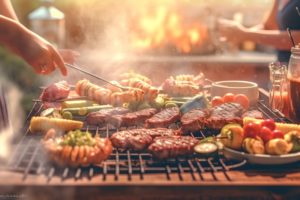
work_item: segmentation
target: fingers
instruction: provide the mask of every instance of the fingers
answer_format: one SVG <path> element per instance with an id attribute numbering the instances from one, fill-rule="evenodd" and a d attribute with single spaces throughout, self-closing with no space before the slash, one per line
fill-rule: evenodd
<path id="1" fill-rule="evenodd" d="M 50 46 L 51 50 L 52 57 L 54 62 L 55 66 L 58 67 L 62 74 L 65 76 L 67 75 L 67 70 L 62 58 L 52 46 Z"/>

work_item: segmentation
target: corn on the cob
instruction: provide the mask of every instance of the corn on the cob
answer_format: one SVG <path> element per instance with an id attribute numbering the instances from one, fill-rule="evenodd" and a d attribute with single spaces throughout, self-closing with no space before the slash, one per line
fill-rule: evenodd
<path id="1" fill-rule="evenodd" d="M 275 123 L 276 125 L 276 129 L 280 130 L 281 131 L 285 134 L 291 131 L 296 131 L 300 132 L 300 125 L 296 124 L 281 123 L 277 122 Z M 264 120 L 252 118 L 250 117 L 246 117 L 243 119 L 243 123 L 244 125 L 249 123 L 252 122 L 256 123 L 260 123 Z"/>
<path id="2" fill-rule="evenodd" d="M 38 117 L 32 117 L 31 121 L 30 122 L 30 126 L 29 128 L 32 133 L 37 132 L 46 132 L 50 129 L 53 128 L 57 130 L 68 131 L 76 129 L 81 129 L 83 126 L 83 122 L 79 121 L 71 120 L 56 118 Z"/>

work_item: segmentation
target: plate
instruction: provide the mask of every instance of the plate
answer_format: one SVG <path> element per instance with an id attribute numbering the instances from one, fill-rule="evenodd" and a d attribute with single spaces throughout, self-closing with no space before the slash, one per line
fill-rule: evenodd
<path id="1" fill-rule="evenodd" d="M 300 161 L 300 152 L 296 153 L 292 153 L 284 155 L 275 155 L 255 154 L 249 154 L 244 152 L 238 151 L 225 147 L 224 148 L 224 156 L 229 159 L 240 160 L 246 160 L 249 162 L 247 163 L 262 165 L 278 165 L 294 163 L 295 162 Z"/>

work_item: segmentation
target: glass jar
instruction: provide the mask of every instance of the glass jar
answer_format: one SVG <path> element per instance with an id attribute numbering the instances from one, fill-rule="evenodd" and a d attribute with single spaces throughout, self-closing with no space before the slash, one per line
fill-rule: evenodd
<path id="1" fill-rule="evenodd" d="M 274 63 L 270 63 L 269 65 L 270 77 L 271 87 L 269 92 L 270 94 L 269 102 L 271 107 L 273 110 L 277 110 L 283 113 L 284 115 L 289 116 L 290 108 L 290 106 L 288 94 L 288 88 L 287 73 L 287 69 L 286 65 L 284 65 L 278 62 Z"/>
<path id="2" fill-rule="evenodd" d="M 288 70 L 288 74 L 287 78 L 289 83 L 289 96 L 291 103 L 293 117 L 298 120 L 300 120 L 300 48 L 297 44 L 295 47 L 292 47 L 291 52 L 292 53 L 289 61 Z"/>

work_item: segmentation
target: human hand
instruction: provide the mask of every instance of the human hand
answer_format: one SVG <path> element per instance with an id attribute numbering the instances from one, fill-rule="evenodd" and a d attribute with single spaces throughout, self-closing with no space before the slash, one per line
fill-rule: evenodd
<path id="1" fill-rule="evenodd" d="M 80 56 L 80 53 L 76 51 L 68 49 L 59 49 L 59 51 L 58 49 L 59 53 L 62 57 L 65 63 L 74 64 L 76 59 Z"/>
<path id="2" fill-rule="evenodd" d="M 24 60 L 32 66 L 36 73 L 46 75 L 52 73 L 57 67 L 61 72 L 65 77 L 67 74 L 67 70 L 64 64 L 63 58 L 55 48 L 47 41 L 41 37 L 34 33 L 24 28 L 20 32 L 20 37 L 16 41 L 16 47 L 15 52 L 20 55 Z"/>
<path id="3" fill-rule="evenodd" d="M 219 19 L 218 22 L 218 31 L 221 37 L 228 41 L 232 43 L 239 43 L 244 40 L 245 30 L 246 28 L 239 23 L 231 20 L 223 19 Z"/>

